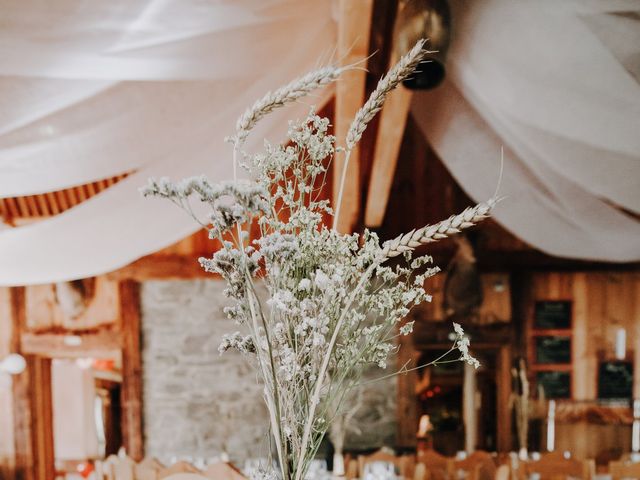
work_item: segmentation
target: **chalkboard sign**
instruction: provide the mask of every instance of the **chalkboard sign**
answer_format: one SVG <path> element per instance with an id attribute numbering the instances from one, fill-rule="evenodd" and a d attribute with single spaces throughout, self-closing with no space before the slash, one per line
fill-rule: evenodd
<path id="1" fill-rule="evenodd" d="M 571 363 L 571 337 L 565 336 L 540 336 L 535 338 L 535 348 L 536 364 L 567 364 Z"/>
<path id="2" fill-rule="evenodd" d="M 536 381 L 537 385 L 543 387 L 545 398 L 552 399 L 556 399 L 571 398 L 571 376 L 570 372 L 558 371 L 545 371 L 536 373 Z"/>
<path id="3" fill-rule="evenodd" d="M 534 328 L 539 329 L 570 329 L 572 321 L 572 302 L 568 301 L 538 301 L 535 304 Z"/>
<path id="4" fill-rule="evenodd" d="M 633 375 L 633 367 L 632 362 L 624 361 L 605 361 L 600 363 L 598 374 L 598 398 L 603 399 L 628 399 L 632 397 Z"/>

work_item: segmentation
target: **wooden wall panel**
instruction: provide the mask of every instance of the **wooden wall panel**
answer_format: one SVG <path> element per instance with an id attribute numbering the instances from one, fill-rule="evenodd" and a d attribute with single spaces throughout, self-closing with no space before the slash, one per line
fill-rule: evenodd
<path id="1" fill-rule="evenodd" d="M 484 299 L 479 311 L 478 324 L 506 323 L 511 321 L 512 316 L 510 282 L 508 273 L 482 273 L 481 278 Z M 425 314 L 421 317 L 429 321 L 442 321 L 446 320 L 443 307 L 444 288 L 447 274 L 443 272 L 426 281 L 425 288 L 428 294 L 432 295 L 432 302 L 416 307 Z M 496 288 L 497 284 L 501 286 Z"/>
<path id="2" fill-rule="evenodd" d="M 120 315 L 118 297 L 118 283 L 103 277 L 96 277 L 95 282 L 95 294 L 84 312 L 76 318 L 69 318 L 64 312 L 56 300 L 55 288 L 53 284 L 30 286 L 26 287 L 26 330 L 36 333 L 40 332 L 73 331 L 85 331 L 94 330 L 100 327 L 111 325 L 115 326 Z"/>
<path id="3" fill-rule="evenodd" d="M 532 274 L 532 301 L 527 314 L 528 329 L 531 328 L 533 317 L 533 303 L 537 300 L 569 300 L 573 302 L 572 362 L 573 370 L 572 381 L 573 399 L 578 400 L 594 400 L 597 396 L 597 371 L 598 363 L 601 358 L 613 358 L 616 330 L 620 328 L 627 329 L 627 351 L 634 363 L 634 397 L 640 397 L 640 272 L 547 272 Z"/>

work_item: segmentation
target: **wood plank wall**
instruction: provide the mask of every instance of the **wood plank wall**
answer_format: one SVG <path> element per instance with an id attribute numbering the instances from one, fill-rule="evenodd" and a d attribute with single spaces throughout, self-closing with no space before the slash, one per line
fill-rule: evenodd
<path id="1" fill-rule="evenodd" d="M 15 466 L 14 430 L 13 417 L 13 400 L 11 379 L 6 376 L 0 376 L 0 477 L 4 478 L 8 478 L 9 472 L 12 472 Z M 13 326 L 11 309 L 10 292 L 9 288 L 0 288 L 0 360 L 13 351 L 12 341 L 13 335 Z"/>
<path id="2" fill-rule="evenodd" d="M 634 373 L 633 396 L 640 399 L 640 272 L 543 272 L 531 274 L 530 297 L 526 310 L 527 332 L 532 326 L 534 302 L 538 300 L 573 300 L 572 357 L 572 388 L 574 400 L 595 400 L 597 396 L 597 372 L 598 362 L 602 355 L 612 358 L 614 349 L 615 333 L 618 328 L 625 328 L 627 332 L 627 349 L 634 363 Z"/>

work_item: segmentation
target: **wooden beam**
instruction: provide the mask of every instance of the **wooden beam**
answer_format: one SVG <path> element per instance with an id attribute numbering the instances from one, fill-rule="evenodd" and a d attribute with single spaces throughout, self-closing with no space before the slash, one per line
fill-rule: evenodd
<path id="1" fill-rule="evenodd" d="M 396 442 L 397 446 L 403 449 L 411 449 L 416 447 L 417 441 L 416 437 L 419 420 L 418 402 L 416 397 L 415 388 L 419 380 L 417 371 L 414 370 L 398 375 L 397 380 L 397 416 L 398 422 L 397 427 Z M 400 368 L 405 365 L 410 369 L 417 366 L 419 361 L 420 353 L 414 346 L 411 336 L 400 335 L 398 338 L 399 348 L 396 367 Z"/>
<path id="2" fill-rule="evenodd" d="M 205 272 L 198 263 L 197 256 L 174 254 L 167 255 L 152 255 L 144 257 L 120 269 L 105 275 L 110 280 L 130 280 L 141 281 L 157 279 L 160 280 L 202 278 L 208 278 L 212 279 L 220 277 L 213 274 Z"/>
<path id="3" fill-rule="evenodd" d="M 505 345 L 500 348 L 497 357 L 497 369 L 496 374 L 497 396 L 497 403 L 496 407 L 497 411 L 496 427 L 497 431 L 497 450 L 500 452 L 510 452 L 512 449 L 512 413 L 510 403 L 512 393 L 511 384 L 512 380 L 511 373 L 512 360 L 511 345 Z"/>
<path id="4" fill-rule="evenodd" d="M 51 370 L 51 359 L 33 356 L 27 356 L 31 385 L 31 398 L 33 441 L 35 479 L 40 480 L 55 480 L 55 460 L 53 430 L 53 412 Z"/>
<path id="5" fill-rule="evenodd" d="M 366 59 L 368 55 L 373 0 L 339 0 L 338 46 L 337 56 L 345 64 L 358 64 L 359 68 L 345 73 L 337 83 L 336 90 L 335 132 L 338 145 L 344 145 L 348 130 L 355 115 L 364 102 L 366 85 Z M 352 152 L 346 171 L 340 214 L 336 227 L 339 232 L 350 233 L 357 224 L 360 211 L 360 149 L 356 146 Z M 339 154 L 334 158 L 333 169 L 333 201 L 337 202 L 345 160 L 344 154 Z"/>
<path id="6" fill-rule="evenodd" d="M 141 323 L 140 314 L 140 306 L 139 283 L 129 280 L 121 283 L 120 288 L 121 316 L 121 328 L 123 339 L 122 357 L 123 365 L 123 380 L 121 393 L 122 429 L 124 445 L 128 455 L 136 461 L 142 460 L 144 454 L 142 417 L 143 413 L 142 392 L 142 370 L 140 336 Z"/>
<path id="7" fill-rule="evenodd" d="M 13 389 L 15 464 L 15 478 L 22 480 L 53 480 L 55 474 L 53 441 L 51 383 L 51 365 L 48 359 L 25 354 L 28 368 L 22 373 L 12 377 Z M 11 288 L 11 302 L 12 330 L 11 351 L 23 354 L 20 348 L 23 327 L 26 323 L 26 304 L 24 287 Z"/>
<path id="8" fill-rule="evenodd" d="M 370 227 L 379 227 L 383 222 L 392 185 L 411 101 L 412 92 L 401 85 L 389 94 L 381 112 L 367 194 L 365 214 L 365 226 Z M 397 60 L 397 55 L 392 52 L 390 66 L 394 65 Z"/>
<path id="9" fill-rule="evenodd" d="M 110 357 L 122 348 L 123 342 L 121 333 L 110 330 L 102 330 L 94 333 L 72 334 L 45 334 L 23 333 L 21 337 L 21 352 L 30 355 L 35 355 L 46 358 Z"/>
<path id="10" fill-rule="evenodd" d="M 12 379 L 5 379 L 0 385 L 0 478 L 13 478 L 15 466 L 14 427 L 14 420 L 13 416 L 14 410 L 13 402 Z M 16 344 L 13 325 L 11 302 L 11 288 L 0 288 L 0 360 L 4 359 L 7 355 L 16 351 Z"/>

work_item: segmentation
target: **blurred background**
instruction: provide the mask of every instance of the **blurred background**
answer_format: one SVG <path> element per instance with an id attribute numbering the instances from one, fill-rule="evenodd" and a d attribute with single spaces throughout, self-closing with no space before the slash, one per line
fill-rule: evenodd
<path id="1" fill-rule="evenodd" d="M 3 477 L 29 480 L 104 476 L 95 466 L 111 455 L 147 465 L 154 474 L 181 461 L 200 471 L 219 459 L 242 468 L 268 453 L 266 409 L 252 369 L 238 356 L 217 354 L 220 336 L 234 328 L 224 317 L 224 283 L 201 270 L 196 258 L 213 253 L 217 245 L 172 203 L 141 198 L 138 190 L 150 176 L 178 178 L 204 173 L 214 181 L 232 178 L 231 148 L 222 140 L 234 131 L 235 120 L 255 99 L 316 67 L 331 63 L 360 65 L 335 84 L 266 118 L 248 140 L 249 150 L 260 148 L 264 139 L 283 140 L 288 119 L 302 118 L 312 105 L 331 120 L 334 135 L 342 142 L 353 117 L 386 70 L 420 38 L 429 38 L 430 59 L 390 99 L 365 134 L 349 165 L 340 230 L 346 233 L 373 229 L 384 239 L 441 220 L 493 196 L 501 178 L 494 216 L 467 234 L 424 249 L 444 271 L 424 285 L 434 301 L 410 312 L 416 331 L 402 340 L 396 366 L 425 363 L 450 347 L 451 321 L 462 324 L 482 365 L 478 371 L 455 362 L 372 383 L 352 401 L 350 420 L 342 432 L 346 462 L 387 447 L 393 459 L 430 452 L 460 462 L 479 450 L 491 455 L 495 464 L 534 461 L 551 452 L 576 462 L 590 462 L 605 476 L 612 461 L 640 461 L 640 2 L 636 0 L 587 1 L 437 0 L 114 0 L 110 2 L 0 0 L 0 471 Z M 330 469 L 336 442 L 328 439 L 320 454 Z M 333 174 L 323 190 L 330 199 L 339 186 Z M 338 157 L 331 171 L 343 167 Z"/>

